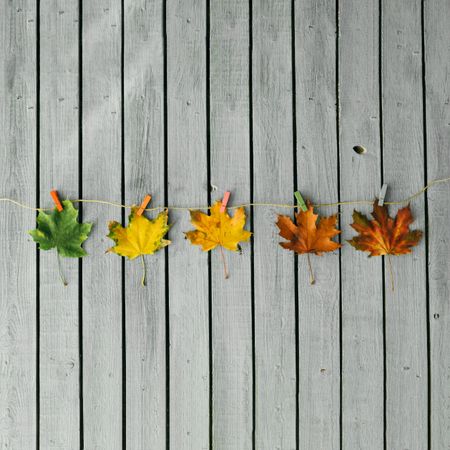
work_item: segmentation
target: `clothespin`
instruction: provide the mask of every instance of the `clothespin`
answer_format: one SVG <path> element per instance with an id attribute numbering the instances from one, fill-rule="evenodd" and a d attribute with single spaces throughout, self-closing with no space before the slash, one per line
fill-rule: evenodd
<path id="1" fill-rule="evenodd" d="M 57 190 L 53 190 L 49 192 L 55 204 L 58 211 L 58 212 L 62 212 L 63 211 L 63 207 L 59 199 L 58 193 Z"/>
<path id="2" fill-rule="evenodd" d="M 301 211 L 306 212 L 308 209 L 306 204 L 302 196 L 299 191 L 295 191 L 294 194 L 295 197 L 297 201 L 297 208 L 303 210 Z"/>
<path id="3" fill-rule="evenodd" d="M 147 194 L 144 198 L 136 214 L 137 216 L 141 216 L 145 210 L 147 206 L 151 200 L 151 195 Z"/>
<path id="4" fill-rule="evenodd" d="M 378 205 L 379 206 L 383 206 L 384 204 L 385 197 L 387 190 L 388 185 L 387 184 L 383 184 L 379 194 Z"/>
<path id="5" fill-rule="evenodd" d="M 229 191 L 226 191 L 224 195 L 220 209 L 220 212 L 223 213 L 225 212 L 230 196 L 231 195 Z"/>

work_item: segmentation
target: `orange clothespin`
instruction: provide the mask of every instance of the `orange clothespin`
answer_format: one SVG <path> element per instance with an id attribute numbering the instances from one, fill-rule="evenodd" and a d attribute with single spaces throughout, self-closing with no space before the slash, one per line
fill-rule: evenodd
<path id="1" fill-rule="evenodd" d="M 147 194 L 144 198 L 136 214 L 137 216 L 141 216 L 145 210 L 147 206 L 151 200 L 151 195 Z"/>
<path id="2" fill-rule="evenodd" d="M 229 191 L 226 191 L 223 198 L 220 210 L 221 213 L 224 213 L 226 209 L 228 201 L 229 201 L 230 195 L 231 195 Z"/>
<path id="3" fill-rule="evenodd" d="M 58 211 L 61 212 L 63 211 L 63 207 L 59 199 L 58 193 L 57 190 L 53 190 L 49 192 L 55 204 Z"/>

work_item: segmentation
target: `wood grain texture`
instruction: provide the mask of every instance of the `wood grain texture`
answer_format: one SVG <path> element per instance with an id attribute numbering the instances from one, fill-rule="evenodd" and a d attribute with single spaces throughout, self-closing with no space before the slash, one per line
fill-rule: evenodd
<path id="1" fill-rule="evenodd" d="M 336 12 L 334 3 L 318 3 L 313 1 L 295 3 L 295 27 L 297 158 L 298 189 L 312 202 L 333 201 L 338 198 L 338 172 L 336 74 Z M 316 284 L 310 285 L 306 255 L 299 256 L 298 263 L 299 297 L 298 316 L 299 342 L 299 449 L 321 448 L 326 449 L 339 449 L 340 428 L 339 423 L 340 397 L 340 318 L 339 253 L 335 252 L 321 257 L 311 256 Z M 335 209 L 323 208 L 315 212 L 325 215 L 335 214 Z"/>
<path id="2" fill-rule="evenodd" d="M 344 245 L 341 255 L 342 328 L 342 449 L 383 449 L 384 408 L 383 395 L 384 384 L 383 365 L 383 293 L 382 262 L 380 258 L 369 259 L 363 252 L 358 252 L 348 245 Z M 342 0 L 339 5 L 339 46 L 340 166 L 341 200 L 372 199 L 377 195 L 381 186 L 379 83 L 379 13 L 377 4 L 369 1 Z M 355 232 L 348 226 L 352 221 L 353 206 L 343 206 L 340 220 L 343 225 L 342 242 L 354 236 Z M 356 145 L 363 145 L 368 151 L 364 154 L 356 154 L 352 148 Z M 358 210 L 368 214 L 371 207 L 357 206 Z"/>
<path id="3" fill-rule="evenodd" d="M 170 219 L 173 224 L 170 234 L 172 244 L 169 248 L 170 366 L 170 448 L 176 450 L 201 450 L 209 448 L 209 373 L 209 342 L 208 255 L 184 239 L 183 232 L 193 229 L 187 211 L 171 212 Z M 168 198 L 170 204 L 189 207 L 208 204 L 206 126 L 206 4 L 204 0 L 177 0 L 167 3 L 167 29 L 171 31 L 167 36 L 168 120 Z"/>
<path id="4" fill-rule="evenodd" d="M 79 12 L 77 2 L 46 0 L 40 3 L 40 59 L 41 63 L 40 80 L 40 204 L 50 207 L 53 203 L 49 194 L 51 188 L 59 189 L 60 198 L 78 198 L 79 173 L 78 169 L 79 151 L 79 61 L 78 42 Z M 79 449 L 80 443 L 79 324 L 78 315 L 79 307 L 78 259 L 61 258 L 63 270 L 68 286 L 63 285 L 58 274 L 56 250 L 40 252 L 40 442 L 41 448 Z"/>
<path id="5" fill-rule="evenodd" d="M 171 210 L 170 248 L 148 258 L 148 287 L 140 287 L 140 262 L 103 254 L 114 243 L 106 237 L 108 221 L 122 219 L 122 210 L 102 204 L 81 203 L 82 221 L 95 223 L 80 269 L 77 260 L 63 259 L 63 271 L 70 285 L 61 287 L 54 251 L 39 253 L 25 231 L 36 227 L 34 212 L 1 202 L 0 210 L 0 449 L 124 449 L 312 450 L 450 449 L 449 260 L 450 184 L 438 184 L 411 203 L 416 228 L 428 229 L 428 255 L 425 238 L 411 255 L 393 259 L 395 291 L 391 291 L 388 265 L 346 245 L 337 253 L 312 258 L 317 284 L 309 286 L 306 258 L 299 256 L 297 274 L 294 255 L 280 247 L 276 214 L 294 214 L 291 208 L 253 207 L 254 244 L 243 244 L 243 255 L 226 252 L 231 276 L 225 281 L 219 250 L 208 255 L 184 240 L 183 232 L 192 229 L 188 211 Z M 449 2 L 342 0 L 331 2 L 268 0 L 111 0 L 93 1 L 45 0 L 0 1 L 0 198 L 9 197 L 30 205 L 52 206 L 49 189 L 58 188 L 62 197 L 139 203 L 147 192 L 153 196 L 152 205 L 198 207 L 221 198 L 226 190 L 232 191 L 231 205 L 250 202 L 292 203 L 295 188 L 315 203 L 375 199 L 383 181 L 389 184 L 387 200 L 403 199 L 421 188 L 425 181 L 450 176 Z M 343 243 L 356 234 L 351 228 L 353 204 L 339 208 Z M 356 209 L 370 215 L 371 205 L 356 205 Z M 334 214 L 338 208 L 319 208 L 322 215 Z M 363 155 L 353 151 L 357 144 L 368 149 Z"/>
<path id="6" fill-rule="evenodd" d="M 290 450 L 296 448 L 296 381 L 295 296 L 294 255 L 279 246 L 278 230 L 275 224 L 278 211 L 273 208 L 254 208 L 255 331 L 255 447 L 260 450 L 279 448 Z M 291 10 L 289 2 L 274 0 L 253 2 L 253 21 L 252 25 L 253 41 L 252 69 L 253 99 L 253 167 L 254 202 L 263 202 L 269 198 L 274 202 L 289 203 L 293 201 L 293 174 L 292 65 L 291 32 Z"/>
<path id="7" fill-rule="evenodd" d="M 427 312 L 425 245 L 423 239 L 419 246 L 415 248 L 413 254 L 392 259 L 395 290 L 391 291 L 389 268 L 385 259 L 386 313 L 386 448 L 427 448 L 428 437 L 427 428 Z M 424 183 L 424 171 L 422 87 L 421 28 L 421 1 L 383 2 L 382 17 L 382 44 L 383 134 L 383 156 L 384 182 L 388 183 L 390 191 L 389 197 L 405 198 L 419 190 Z M 412 228 L 423 229 L 425 221 L 424 198 L 420 197 L 411 207 L 415 221 Z"/>
<path id="8" fill-rule="evenodd" d="M 431 428 L 431 446 L 433 450 L 450 448 L 450 303 L 450 260 L 449 256 L 450 234 L 450 184 L 441 184 L 434 187 L 428 191 L 429 281 L 430 342 Z M 424 17 L 425 39 L 426 97 L 427 156 L 428 180 L 450 177 L 450 154 L 449 150 L 450 134 L 450 85 L 448 77 L 450 70 L 450 30 L 448 26 L 450 15 L 450 3 L 442 1 L 425 2 Z"/>
<path id="9" fill-rule="evenodd" d="M 242 245 L 243 254 L 225 252 L 231 278 L 225 280 L 219 250 L 212 251 L 212 292 L 213 412 L 213 448 L 227 450 L 252 449 L 253 410 L 252 389 L 252 343 L 251 246 L 247 243 Z M 211 3 L 210 75 L 211 109 L 211 184 L 217 187 L 212 196 L 212 201 L 221 200 L 225 190 L 231 191 L 230 205 L 249 202 L 250 198 L 249 83 L 249 10 L 247 1 L 238 0 Z M 235 214 L 231 209 L 228 214 Z"/>
<path id="10" fill-rule="evenodd" d="M 2 231 L 0 235 L 0 409 L 0 448 L 16 449 L 35 448 L 36 444 L 36 282 L 36 249 L 26 232 L 35 227 L 35 215 L 30 211 L 23 210 L 4 204 L 0 210 L 0 220 Z M 33 205 L 36 199 L 36 125 L 37 103 L 36 80 L 36 10 L 34 1 L 0 2 L 0 155 L 2 163 L 2 175 L 0 179 L 0 190 L 2 194 Z"/>
<path id="11" fill-rule="evenodd" d="M 105 255 L 105 250 L 114 243 L 106 238 L 108 220 L 121 220 L 121 209 L 95 204 L 88 204 L 83 207 L 83 220 L 95 223 L 90 238 L 84 246 L 90 255 L 83 260 L 83 384 L 84 444 L 86 449 L 122 449 L 122 329 L 121 258 L 115 255 Z M 83 197 L 93 199 L 105 199 L 120 202 L 121 196 L 121 5 L 119 0 L 109 0 L 104 2 L 84 2 L 82 21 L 83 71 L 82 75 L 83 91 L 82 115 L 83 119 L 83 154 L 82 169 Z"/>
<path id="12" fill-rule="evenodd" d="M 139 204 L 146 193 L 151 193 L 154 204 L 164 204 L 164 63 L 162 26 L 163 13 L 161 0 L 125 1 L 125 41 L 124 84 L 125 190 L 126 204 Z M 166 440 L 166 348 L 165 325 L 165 271 L 164 250 L 147 257 L 147 287 L 143 288 L 140 283 L 142 272 L 140 260 L 125 261 L 126 302 L 126 427 L 127 449 L 164 449 Z"/>

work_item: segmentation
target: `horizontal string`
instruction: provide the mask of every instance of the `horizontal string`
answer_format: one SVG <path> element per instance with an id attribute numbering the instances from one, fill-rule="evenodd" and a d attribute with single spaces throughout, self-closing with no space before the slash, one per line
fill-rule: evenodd
<path id="1" fill-rule="evenodd" d="M 420 190 L 406 199 L 397 201 L 385 201 L 384 204 L 389 205 L 401 205 L 406 204 L 417 198 L 434 185 L 442 183 L 446 183 L 450 181 L 450 177 L 447 178 L 432 180 Z M 293 209 L 297 208 L 297 204 L 267 203 L 245 203 L 226 207 L 229 209 L 236 209 L 242 207 L 264 207 L 287 208 Z M 162 210 L 183 210 L 187 211 L 196 210 L 207 210 L 211 209 L 211 206 L 188 207 L 174 206 L 156 206 L 158 207 L 147 208 L 144 210 L 148 212 Z M 356 200 L 354 201 L 342 201 L 330 203 L 321 203 L 313 204 L 314 207 L 335 207 L 343 205 L 369 204 L 373 204 L 373 200 Z M 114 202 L 92 199 L 76 199 L 71 201 L 74 203 L 89 203 L 102 204 L 115 207 L 130 209 L 133 205 L 126 205 Z M 0 198 L 0 202 L 8 202 L 25 209 L 36 211 L 49 211 L 54 208 L 38 208 L 30 206 L 9 198 Z"/>

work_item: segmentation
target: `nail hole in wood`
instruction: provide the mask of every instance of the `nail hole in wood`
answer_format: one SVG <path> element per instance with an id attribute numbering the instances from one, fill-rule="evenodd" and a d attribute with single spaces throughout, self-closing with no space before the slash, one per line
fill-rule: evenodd
<path id="1" fill-rule="evenodd" d="M 357 154 L 365 154 L 367 152 L 366 148 L 362 147 L 364 146 L 356 145 L 358 146 L 354 146 L 353 149 Z"/>

